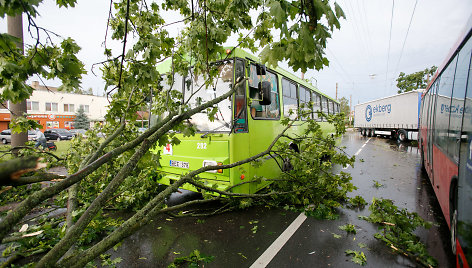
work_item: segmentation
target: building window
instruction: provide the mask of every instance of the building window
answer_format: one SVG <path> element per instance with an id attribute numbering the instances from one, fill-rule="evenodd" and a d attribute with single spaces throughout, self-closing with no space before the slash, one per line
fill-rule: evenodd
<path id="1" fill-rule="evenodd" d="M 80 105 L 80 106 L 84 111 L 85 113 L 89 113 L 89 105 Z"/>
<path id="2" fill-rule="evenodd" d="M 38 111 L 39 111 L 39 102 L 35 101 L 31 101 L 27 100 L 27 110 Z"/>
<path id="3" fill-rule="evenodd" d="M 74 128 L 74 122 L 72 121 L 65 121 L 64 124 L 65 128 L 72 129 L 70 128 Z"/>
<path id="4" fill-rule="evenodd" d="M 57 121 L 47 121 L 46 124 L 46 128 L 59 128 L 59 122 Z"/>
<path id="5" fill-rule="evenodd" d="M 75 109 L 74 104 L 64 104 L 64 112 L 75 112 Z"/>
<path id="6" fill-rule="evenodd" d="M 56 103 L 52 103 L 46 102 L 46 111 L 56 111 L 57 113 L 58 109 L 58 104 Z"/>

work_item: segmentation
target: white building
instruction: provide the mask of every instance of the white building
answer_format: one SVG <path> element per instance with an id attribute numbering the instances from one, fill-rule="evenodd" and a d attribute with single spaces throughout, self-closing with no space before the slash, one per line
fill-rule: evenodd
<path id="1" fill-rule="evenodd" d="M 57 91 L 58 88 L 41 86 L 38 81 L 34 81 L 31 86 L 35 89 L 32 95 L 27 101 L 27 108 L 28 118 L 37 120 L 43 126 L 43 130 L 49 128 L 64 128 L 69 129 L 74 128 L 73 123 L 75 115 L 81 106 L 82 106 L 92 125 L 103 122 L 106 113 L 108 109 L 108 102 L 106 97 L 82 94 L 69 93 Z M 9 106 L 5 102 L 0 108 L 0 131 L 9 128 L 10 118 L 10 111 L 3 106 L 3 105 Z"/>

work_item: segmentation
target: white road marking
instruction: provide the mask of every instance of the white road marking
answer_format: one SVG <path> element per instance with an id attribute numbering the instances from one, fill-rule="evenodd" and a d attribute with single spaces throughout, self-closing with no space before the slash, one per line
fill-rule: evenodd
<path id="1" fill-rule="evenodd" d="M 275 256 L 286 243 L 298 229 L 303 223 L 307 218 L 304 213 L 301 213 L 287 228 L 266 250 L 249 268 L 261 268 L 266 267 Z M 372 138 L 369 138 L 354 155 L 356 156 L 359 155 L 362 150 L 370 140 Z M 342 169 L 346 169 L 351 165 L 349 165 Z"/>
<path id="2" fill-rule="evenodd" d="M 305 220 L 307 218 L 304 213 L 301 213 L 274 242 L 270 245 L 262 255 L 249 267 L 252 268 L 259 268 L 266 267 L 275 256 L 285 244 L 298 229 Z"/>
<path id="3" fill-rule="evenodd" d="M 362 150 L 371 139 L 370 137 L 361 147 L 354 155 L 355 156 L 359 155 Z M 347 165 L 347 166 L 342 169 L 346 169 L 350 167 L 350 165 Z"/>

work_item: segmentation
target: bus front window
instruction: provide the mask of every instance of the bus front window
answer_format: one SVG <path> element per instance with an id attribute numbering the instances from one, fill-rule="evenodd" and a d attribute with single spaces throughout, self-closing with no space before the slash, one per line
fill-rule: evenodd
<path id="1" fill-rule="evenodd" d="M 226 61 L 224 62 L 218 62 L 212 65 L 212 67 L 219 71 L 216 79 L 210 83 L 208 83 L 203 75 L 195 75 L 192 71 L 185 79 L 184 100 L 192 109 L 202 104 L 212 100 L 228 92 L 232 88 L 233 76 L 233 65 L 232 61 Z M 212 107 L 217 109 L 213 120 L 209 119 L 207 111 L 203 111 L 194 115 L 189 119 L 190 123 L 196 127 L 197 131 L 202 132 L 208 131 L 223 132 L 229 132 L 231 129 L 231 121 L 232 117 L 231 110 L 231 100 L 228 97 Z"/>

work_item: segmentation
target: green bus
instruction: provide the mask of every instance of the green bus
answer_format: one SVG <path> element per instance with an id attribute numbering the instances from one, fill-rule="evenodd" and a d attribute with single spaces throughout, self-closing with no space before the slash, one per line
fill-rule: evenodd
<path id="1" fill-rule="evenodd" d="M 160 164 L 159 171 L 164 172 L 159 182 L 168 185 L 190 171 L 209 165 L 225 165 L 242 160 L 266 150 L 275 137 L 284 129 L 281 120 L 288 117 L 295 120 L 302 104 L 312 101 L 314 111 L 301 111 L 319 122 L 325 133 L 334 133 L 334 126 L 318 118 L 318 114 L 314 112 L 320 110 L 327 114 L 339 114 L 339 102 L 322 93 L 313 85 L 280 68 L 267 68 L 261 64 L 259 59 L 241 49 L 236 48 L 232 50 L 228 49 L 224 59 L 214 63 L 219 73 L 218 77 L 211 87 L 205 87 L 203 75 L 193 75 L 190 71 L 188 76 L 174 75 L 172 88 L 182 90 L 184 102 L 194 107 L 199 103 L 211 100 L 226 93 L 231 89 L 234 82 L 244 78 L 248 79 L 236 89 L 232 97 L 224 100 L 217 105 L 215 120 L 209 121 L 207 113 L 195 114 L 188 122 L 198 130 L 195 136 L 185 137 L 181 134 L 175 134 L 181 142 L 177 145 L 168 144 L 162 147 L 158 147 L 152 150 L 160 155 Z M 280 163 L 281 159 L 266 156 L 260 165 L 245 164 L 231 169 L 207 171 L 198 175 L 204 184 L 222 190 L 258 176 L 268 178 L 274 178 L 281 174 Z M 233 193 L 254 193 L 268 185 L 268 181 L 260 180 L 263 182 L 242 184 L 231 189 Z M 295 122 L 290 129 L 290 133 L 302 132 L 303 124 L 303 117 L 299 122 Z M 170 71 L 170 63 L 164 64 L 158 69 L 162 73 Z M 181 188 L 197 191 L 193 185 L 186 184 Z M 262 93 L 261 86 L 265 88 Z M 292 144 L 296 149 L 296 144 Z"/>

